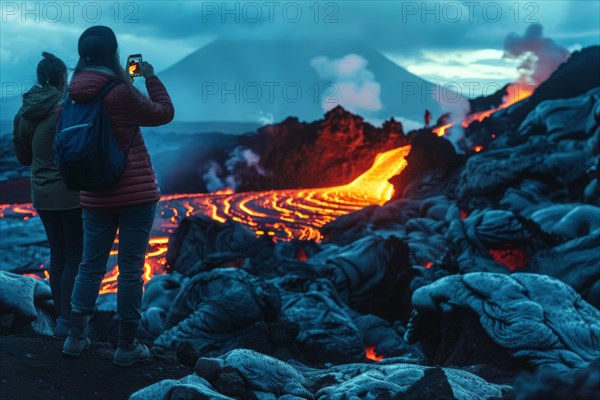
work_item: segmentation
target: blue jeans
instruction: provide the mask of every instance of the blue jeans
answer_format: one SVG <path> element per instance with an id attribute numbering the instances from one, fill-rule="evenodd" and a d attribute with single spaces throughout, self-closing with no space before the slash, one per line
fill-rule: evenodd
<path id="1" fill-rule="evenodd" d="M 143 291 L 143 281 L 142 277 L 145 260 L 145 256 L 155 215 L 157 204 L 153 203 L 139 205 L 100 209 L 83 209 L 84 236 L 83 257 L 76 278 L 72 296 L 72 312 L 87 315 L 93 314 L 101 283 L 106 271 L 107 262 L 118 230 L 119 228 L 119 240 L 118 263 L 119 271 L 117 297 L 117 319 L 122 322 L 139 323 L 141 319 L 141 303 Z"/>

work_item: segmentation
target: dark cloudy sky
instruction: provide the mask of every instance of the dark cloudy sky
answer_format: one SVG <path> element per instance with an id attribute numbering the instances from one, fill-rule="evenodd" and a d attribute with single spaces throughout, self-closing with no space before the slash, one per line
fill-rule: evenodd
<path id="1" fill-rule="evenodd" d="M 161 71 L 216 38 L 295 39 L 309 39 L 305 42 L 341 39 L 363 41 L 384 53 L 390 59 L 414 73 L 434 82 L 473 80 L 507 82 L 516 80 L 518 60 L 503 58 L 503 41 L 510 32 L 523 35 L 529 25 L 540 22 L 544 28 L 544 35 L 570 51 L 600 43 L 600 6 L 597 0 L 564 1 L 560 0 L 510 1 L 238 1 L 234 2 L 168 1 L 103 1 L 89 2 L 69 1 L 43 2 L 1 1 L 2 18 L 0 46 L 2 91 L 3 96 L 17 85 L 26 88 L 34 83 L 36 66 L 42 51 L 50 51 L 64 59 L 70 67 L 77 62 L 76 46 L 78 37 L 85 28 L 98 24 L 109 25 L 117 34 L 122 59 L 131 53 L 141 53 Z"/>

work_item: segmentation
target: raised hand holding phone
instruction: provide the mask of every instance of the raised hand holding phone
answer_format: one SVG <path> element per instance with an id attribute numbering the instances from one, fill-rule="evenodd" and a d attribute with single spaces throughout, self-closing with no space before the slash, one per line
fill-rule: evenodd
<path id="1" fill-rule="evenodd" d="M 141 64 L 141 73 L 144 78 L 147 79 L 155 75 L 153 66 L 148 62 L 146 61 L 142 61 Z"/>
<path id="2" fill-rule="evenodd" d="M 127 57 L 127 69 L 131 78 L 142 76 L 141 64 L 143 63 L 141 54 L 134 54 Z"/>

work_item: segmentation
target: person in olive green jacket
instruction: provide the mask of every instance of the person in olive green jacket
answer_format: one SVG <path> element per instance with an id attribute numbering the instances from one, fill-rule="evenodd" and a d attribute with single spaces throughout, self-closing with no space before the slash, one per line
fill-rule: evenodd
<path id="1" fill-rule="evenodd" d="M 31 165 L 30 175 L 32 204 L 40 216 L 45 229 L 50 247 L 50 285 L 57 315 L 57 322 L 54 332 L 55 337 L 67 337 L 71 312 L 71 295 L 78 267 L 82 257 L 83 240 L 82 213 L 79 192 L 68 190 L 54 162 L 53 142 L 56 124 L 56 106 L 62 99 L 65 93 L 67 77 L 67 68 L 63 61 L 51 54 L 45 52 L 37 67 L 37 75 L 38 83 L 23 95 L 23 104 L 14 119 L 13 141 L 15 153 L 19 162 L 24 165 Z"/>

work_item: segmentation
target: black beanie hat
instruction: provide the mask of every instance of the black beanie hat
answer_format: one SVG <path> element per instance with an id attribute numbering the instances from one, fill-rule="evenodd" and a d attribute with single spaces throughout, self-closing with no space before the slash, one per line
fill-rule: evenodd
<path id="1" fill-rule="evenodd" d="M 78 47 L 78 54 L 87 61 L 92 62 L 100 60 L 106 57 L 106 56 L 114 54 L 118 47 L 116 37 L 113 31 L 109 27 L 103 26 L 94 26 L 85 30 L 79 38 Z"/>

